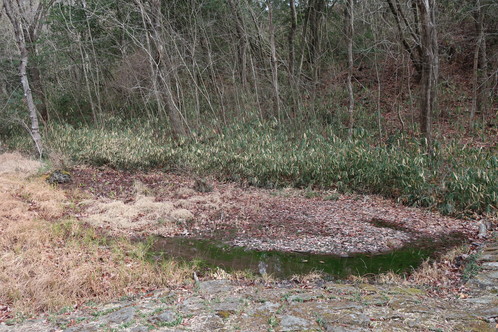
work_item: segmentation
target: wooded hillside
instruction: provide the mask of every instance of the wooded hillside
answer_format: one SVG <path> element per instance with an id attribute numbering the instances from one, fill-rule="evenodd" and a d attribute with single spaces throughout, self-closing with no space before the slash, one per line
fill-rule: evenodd
<path id="1" fill-rule="evenodd" d="M 218 176 L 264 185 L 291 184 L 295 185 L 348 186 L 358 190 L 399 197 L 405 189 L 419 198 L 407 198 L 408 202 L 419 201 L 420 191 L 401 181 L 385 192 L 386 183 L 378 178 L 368 185 L 358 173 L 346 171 L 362 165 L 341 164 L 341 152 L 346 160 L 376 165 L 383 159 L 387 165 L 398 159 L 392 174 L 405 174 L 407 159 L 413 163 L 413 174 L 418 173 L 421 183 L 454 193 L 468 193 L 473 184 L 486 185 L 486 197 L 472 197 L 470 201 L 486 200 L 496 207 L 496 189 L 492 189 L 496 167 L 498 64 L 498 2 L 491 0 L 360 0 L 276 0 L 272 1 L 198 0 L 180 1 L 142 0 L 126 1 L 122 0 L 30 1 L 3 0 L 1 13 L 0 84 L 0 136 L 10 147 L 33 150 L 26 138 L 32 138 L 39 154 L 59 153 L 73 160 L 131 168 L 174 167 L 202 172 L 215 170 Z M 322 155 L 308 175 L 305 164 L 318 152 Z M 370 180 L 376 171 L 366 167 L 361 173 Z M 465 185 L 446 185 L 465 178 L 473 178 Z M 328 166 L 334 177 L 325 179 L 322 173 Z M 451 142 L 478 150 L 459 149 Z M 433 197 L 427 205 L 443 203 Z M 373 146 L 385 150 L 372 152 Z"/>
<path id="2" fill-rule="evenodd" d="M 59 121 L 100 125 L 112 117 L 160 119 L 177 136 L 190 135 L 204 125 L 219 127 L 234 121 L 261 120 L 334 122 L 352 129 L 365 126 L 356 119 L 366 116 L 378 118 L 380 131 L 384 130 L 385 114 L 399 113 L 399 124 L 406 130 L 413 128 L 414 122 L 420 122 L 422 132 L 431 131 L 431 122 L 453 121 L 458 116 L 492 125 L 496 111 L 498 3 L 490 0 L 455 1 L 416 0 L 354 1 L 325 0 L 291 1 L 236 1 L 232 0 L 150 1 L 93 0 L 24 2 L 3 0 L 0 73 L 3 132 L 11 124 L 28 123 L 24 91 L 19 79 L 19 64 L 24 61 L 35 106 L 44 124 Z M 432 90 L 429 104 L 420 100 L 427 97 L 427 89 Z"/>

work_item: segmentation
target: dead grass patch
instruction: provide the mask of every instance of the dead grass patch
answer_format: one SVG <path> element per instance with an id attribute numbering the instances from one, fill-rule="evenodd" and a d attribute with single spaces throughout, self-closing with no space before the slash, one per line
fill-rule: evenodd
<path id="1" fill-rule="evenodd" d="M 29 205 L 25 202 L 20 201 L 17 199 L 7 194 L 0 193 L 0 222 L 4 223 L 4 220 L 9 220 L 14 221 L 21 220 L 25 218 L 35 218 L 37 214 L 33 211 L 29 211 Z M 3 230 L 4 227 L 0 226 L 0 230 Z"/>
<path id="2" fill-rule="evenodd" d="M 30 204 L 34 205 L 40 216 L 45 219 L 51 219 L 61 217 L 64 211 L 66 197 L 63 191 L 52 188 L 41 178 L 37 178 L 23 184 L 18 190 L 18 195 L 28 200 Z"/>
<path id="3" fill-rule="evenodd" d="M 69 306 L 89 301 L 106 301 L 117 297 L 167 285 L 180 284 L 189 274 L 190 270 L 169 261 L 160 266 L 154 265 L 145 261 L 145 247 L 131 243 L 123 239 L 105 241 L 92 230 L 74 221 L 51 223 L 40 220 L 26 220 L 22 222 L 12 222 L 5 228 L 0 241 L 1 254 L 0 267 L 0 301 L 9 305 L 16 311 L 25 312 L 53 311 L 65 306 Z"/>
<path id="4" fill-rule="evenodd" d="M 174 204 L 170 202 L 159 202 L 153 197 L 138 195 L 135 201 L 130 203 L 125 203 L 118 200 L 105 200 L 101 201 L 87 200 L 81 203 L 88 206 L 85 212 L 89 215 L 84 219 L 91 225 L 108 229 L 113 234 L 136 234 L 146 230 L 149 233 L 171 233 L 178 229 L 179 224 L 195 219 L 193 213 L 186 209 L 180 208 L 175 208 Z"/>
<path id="5" fill-rule="evenodd" d="M 173 235 L 181 233 L 187 223 L 208 218 L 205 214 L 210 211 L 219 210 L 222 203 L 219 194 L 213 194 L 206 197 L 197 194 L 192 189 L 183 187 L 174 192 L 173 197 L 166 197 L 160 198 L 153 196 L 154 192 L 141 181 L 134 181 L 133 186 L 134 197 L 130 197 L 126 202 L 121 199 L 103 198 L 99 200 L 91 199 L 83 200 L 80 205 L 85 208 L 85 221 L 94 226 L 103 228 L 111 234 L 126 235 L 148 234 Z"/>
<path id="6" fill-rule="evenodd" d="M 411 276 L 412 283 L 413 282 L 420 285 L 434 285 L 445 288 L 450 287 L 455 284 L 455 272 L 453 268 L 455 259 L 469 250 L 464 246 L 460 246 L 449 251 L 440 257 L 437 261 L 433 262 L 425 261 Z"/>
<path id="7" fill-rule="evenodd" d="M 0 175 L 11 173 L 18 173 L 17 176 L 20 177 L 27 177 L 34 174 L 39 170 L 42 165 L 43 164 L 39 161 L 28 159 L 24 157 L 18 153 L 4 153 L 0 155 Z"/>
<path id="8" fill-rule="evenodd" d="M 125 239 L 107 239 L 97 234 L 94 228 L 86 226 L 75 220 L 59 220 L 67 203 L 63 192 L 39 179 L 26 180 L 24 171 L 28 172 L 28 168 L 6 166 L 2 163 L 0 169 L 0 199 L 0 305 L 9 306 L 11 313 L 53 311 L 65 306 L 70 306 L 89 301 L 106 301 L 120 296 L 169 285 L 181 284 L 191 273 L 191 269 L 173 262 L 150 263 L 145 260 L 146 245 L 134 244 Z M 141 203 L 143 209 L 154 204 L 148 199 Z"/>
<path id="9" fill-rule="evenodd" d="M 407 285 L 430 286 L 436 286 L 439 288 L 450 288 L 459 283 L 459 273 L 455 273 L 454 263 L 458 257 L 467 252 L 469 249 L 464 246 L 460 246 L 450 250 L 435 261 L 426 260 L 408 277 L 390 272 L 381 274 L 376 277 L 377 282 L 385 284 Z"/>

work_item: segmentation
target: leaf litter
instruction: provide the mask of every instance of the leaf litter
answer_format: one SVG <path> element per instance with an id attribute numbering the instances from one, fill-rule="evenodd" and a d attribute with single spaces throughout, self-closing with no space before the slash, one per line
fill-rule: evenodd
<path id="1" fill-rule="evenodd" d="M 89 197 L 82 202 L 81 220 L 104 229 L 111 234 L 135 236 L 159 235 L 167 237 L 178 236 L 220 240 L 228 244 L 260 250 L 273 250 L 336 254 L 345 256 L 355 253 L 379 253 L 399 248 L 408 243 L 423 237 L 439 238 L 456 233 L 469 238 L 474 238 L 478 231 L 478 223 L 474 220 L 453 218 L 425 209 L 404 206 L 391 200 L 373 195 L 341 195 L 324 191 L 308 195 L 302 190 L 288 188 L 280 189 L 266 189 L 250 187 L 235 183 L 225 183 L 211 179 L 207 180 L 214 189 L 208 193 L 195 191 L 195 179 L 189 175 L 157 172 L 130 172 L 111 169 L 80 166 L 72 170 L 73 183 L 61 186 L 68 191 L 81 190 Z"/>

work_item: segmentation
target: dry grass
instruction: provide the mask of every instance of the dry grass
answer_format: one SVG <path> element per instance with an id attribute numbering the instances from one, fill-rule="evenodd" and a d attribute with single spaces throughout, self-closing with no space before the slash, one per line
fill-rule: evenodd
<path id="1" fill-rule="evenodd" d="M 212 279 L 221 280 L 234 279 L 232 275 L 224 270 L 224 269 L 217 267 L 211 274 L 210 272 L 210 276 Z"/>
<path id="2" fill-rule="evenodd" d="M 323 278 L 323 276 L 320 272 L 314 271 L 313 271 L 303 275 L 293 275 L 291 278 L 291 280 L 297 282 L 301 284 L 310 283 L 319 280 Z"/>
<path id="3" fill-rule="evenodd" d="M 426 261 L 410 276 L 414 283 L 421 285 L 435 284 L 439 287 L 449 287 L 453 285 L 455 276 L 451 269 L 453 263 L 457 257 L 467 252 L 469 249 L 464 246 L 460 246 L 449 251 L 434 262 Z"/>
<path id="4" fill-rule="evenodd" d="M 82 203 L 87 206 L 86 212 L 88 216 L 85 221 L 96 227 L 104 227 L 109 230 L 114 234 L 138 234 L 146 229 L 148 233 L 166 234 L 177 231 L 180 225 L 194 219 L 193 213 L 186 209 L 180 208 L 176 208 L 172 202 L 157 202 L 154 197 L 137 195 L 135 201 L 130 203 L 125 203 L 119 200 L 105 200 L 101 201 L 87 200 Z"/>
<path id="5" fill-rule="evenodd" d="M 51 168 L 64 170 L 71 166 L 72 164 L 68 156 L 58 152 L 51 151 L 48 156 L 49 160 L 50 160 Z"/>
<path id="6" fill-rule="evenodd" d="M 5 231 L 0 241 L 2 259 L 0 263 L 0 281 L 2 285 L 0 292 L 1 301 L 10 305 L 17 311 L 52 311 L 67 306 L 92 300 L 103 301 L 153 288 L 182 282 L 189 271 L 172 263 L 168 266 L 157 267 L 144 261 L 144 249 L 123 240 L 116 240 L 106 244 L 92 229 L 85 228 L 76 222 L 69 221 L 52 224 L 42 221 L 33 220 L 20 223 L 13 223 Z"/>
<path id="7" fill-rule="evenodd" d="M 65 195 L 61 190 L 56 190 L 48 185 L 43 178 L 35 178 L 27 182 L 23 182 L 22 186 L 18 188 L 17 195 L 26 201 L 30 206 L 32 210 L 36 211 L 39 217 L 48 220 L 50 220 L 61 217 L 64 211 L 66 199 Z"/>
<path id="8" fill-rule="evenodd" d="M 66 204 L 64 193 L 50 186 L 40 179 L 25 180 L 25 174 L 33 172 L 9 162 L 10 166 L 0 163 L 0 170 L 6 170 L 0 174 L 0 304 L 9 306 L 13 312 L 32 312 L 51 311 L 91 300 L 96 301 L 103 301 L 152 288 L 181 283 L 191 274 L 191 269 L 168 261 L 162 266 L 153 265 L 145 260 L 146 246 L 131 243 L 123 239 L 108 240 L 97 234 L 93 228 L 87 227 L 74 220 L 59 220 Z M 6 155 L 0 155 L 1 160 Z"/>
<path id="9" fill-rule="evenodd" d="M 407 285 L 430 286 L 435 286 L 445 288 L 453 287 L 457 277 L 451 268 L 453 263 L 457 257 L 467 252 L 469 250 L 464 246 L 459 246 L 449 251 L 440 257 L 437 261 L 431 262 L 428 260 L 424 261 L 407 279 L 405 276 L 390 272 L 382 274 L 376 277 L 377 282 L 385 284 Z"/>
<path id="10" fill-rule="evenodd" d="M 25 178 L 26 177 L 35 174 L 42 165 L 39 161 L 28 159 L 24 157 L 18 153 L 5 153 L 0 155 L 0 175 L 16 173 L 17 176 Z"/>

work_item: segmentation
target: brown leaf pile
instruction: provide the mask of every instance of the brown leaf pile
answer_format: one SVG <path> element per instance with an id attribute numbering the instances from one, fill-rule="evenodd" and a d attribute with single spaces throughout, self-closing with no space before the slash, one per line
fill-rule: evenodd
<path id="1" fill-rule="evenodd" d="M 165 236 L 178 236 L 213 237 L 235 245 L 264 250 L 300 251 L 346 255 L 356 252 L 380 252 L 398 248 L 415 239 L 422 237 L 438 238 L 451 233 L 459 233 L 467 237 L 473 237 L 477 232 L 477 223 L 472 220 L 465 220 L 448 217 L 423 209 L 408 207 L 377 196 L 340 195 L 323 192 L 316 193 L 313 198 L 306 198 L 303 191 L 291 189 L 269 190 L 210 180 L 214 188 L 213 192 L 203 193 L 193 191 L 194 179 L 183 175 L 158 173 L 128 173 L 115 170 L 83 167 L 74 170 L 73 187 L 81 188 L 92 195 L 97 205 L 110 198 L 124 202 L 130 207 L 139 202 L 141 193 L 146 192 L 148 198 L 191 212 L 194 218 L 186 223 L 178 222 L 167 229 L 158 230 L 157 221 L 144 217 L 131 222 L 141 226 L 135 230 L 143 234 L 158 233 Z M 137 182 L 144 186 L 139 194 L 136 189 Z M 337 200 L 326 200 L 331 197 Z"/>

